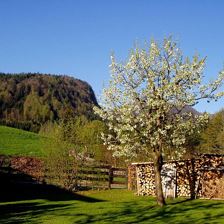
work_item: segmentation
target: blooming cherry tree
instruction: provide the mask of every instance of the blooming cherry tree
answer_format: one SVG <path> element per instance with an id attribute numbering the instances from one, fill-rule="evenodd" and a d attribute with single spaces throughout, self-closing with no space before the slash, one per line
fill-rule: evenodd
<path id="1" fill-rule="evenodd" d="M 221 71 L 217 79 L 207 84 L 203 84 L 203 72 L 205 65 L 205 58 L 199 58 L 196 54 L 191 60 L 183 57 L 182 53 L 175 42 L 170 38 L 166 38 L 161 45 L 153 40 L 147 49 L 136 48 L 131 51 L 129 59 L 124 63 L 117 63 L 113 55 L 111 58 L 111 78 L 108 87 L 103 90 L 100 108 L 95 107 L 95 111 L 107 124 L 112 134 L 104 134 L 103 139 L 108 148 L 114 151 L 114 156 L 124 156 L 133 157 L 142 152 L 147 153 L 154 163 L 155 179 L 157 201 L 160 206 L 164 206 L 165 202 L 163 195 L 161 180 L 161 172 L 164 152 L 168 149 L 172 149 L 177 156 L 182 154 L 185 141 L 187 136 L 192 134 L 207 122 L 208 118 L 208 114 L 195 115 L 187 111 L 186 107 L 193 106 L 203 99 L 212 100 L 216 100 L 223 96 L 223 92 L 217 92 L 217 90 L 222 84 L 224 77 L 224 71 Z"/>

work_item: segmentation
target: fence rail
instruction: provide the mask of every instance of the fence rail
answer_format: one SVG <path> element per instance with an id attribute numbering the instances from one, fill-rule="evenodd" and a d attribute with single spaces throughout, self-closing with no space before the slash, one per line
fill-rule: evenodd
<path id="1" fill-rule="evenodd" d="M 80 183 L 81 187 L 83 185 L 87 187 L 100 188 L 110 188 L 108 189 L 115 188 L 127 188 L 127 169 L 123 168 L 117 168 L 110 166 L 106 166 L 102 165 L 104 166 L 86 167 L 78 171 L 78 180 L 83 180 Z"/>
<path id="2" fill-rule="evenodd" d="M 30 183 L 34 183 L 35 179 L 44 182 L 49 182 L 48 180 L 56 181 L 61 178 L 73 179 L 77 181 L 80 188 L 95 188 L 99 189 L 102 188 L 106 189 L 117 188 L 127 188 L 127 169 L 123 168 L 119 168 L 106 165 L 98 166 L 84 166 L 76 170 L 72 170 L 68 171 L 59 177 L 56 174 L 46 170 L 43 173 L 44 176 L 40 176 L 36 177 L 34 176 L 28 175 L 22 171 L 14 169 L 8 166 L 4 167 L 5 166 L 0 166 L 0 175 L 6 174 L 13 182 L 22 183 L 28 183 L 30 180 Z"/>

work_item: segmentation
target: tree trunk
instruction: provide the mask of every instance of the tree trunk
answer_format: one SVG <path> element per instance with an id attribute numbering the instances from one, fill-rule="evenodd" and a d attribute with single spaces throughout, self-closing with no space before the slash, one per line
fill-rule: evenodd
<path id="1" fill-rule="evenodd" d="M 159 152 L 155 152 L 154 155 L 154 164 L 155 180 L 155 186 L 157 201 L 158 205 L 162 207 L 162 206 L 166 205 L 166 204 L 163 193 L 162 184 L 161 172 L 163 163 L 163 159 L 161 153 Z"/>

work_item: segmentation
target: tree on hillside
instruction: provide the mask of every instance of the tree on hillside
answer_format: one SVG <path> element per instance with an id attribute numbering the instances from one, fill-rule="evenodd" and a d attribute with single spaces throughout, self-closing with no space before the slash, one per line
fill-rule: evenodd
<path id="1" fill-rule="evenodd" d="M 124 63 L 117 63 L 113 55 L 112 58 L 111 69 L 112 75 L 108 87 L 103 90 L 100 108 L 95 108 L 95 112 L 106 122 L 112 134 L 106 134 L 103 136 L 104 142 L 110 150 L 114 150 L 114 156 L 123 156 L 134 157 L 136 154 L 144 152 L 152 159 L 154 163 L 156 193 L 158 205 L 162 206 L 165 205 L 161 180 L 161 171 L 163 163 L 163 156 L 166 151 L 171 149 L 177 156 L 181 154 L 186 138 L 206 123 L 208 119 L 208 114 L 194 115 L 186 110 L 186 107 L 193 106 L 203 99 L 216 100 L 221 97 L 224 93 L 217 93 L 217 89 L 223 84 L 224 72 L 220 72 L 216 81 L 203 85 L 202 75 L 205 64 L 205 58 L 200 59 L 196 54 L 192 59 L 184 58 L 176 43 L 170 38 L 166 38 L 161 45 L 153 41 L 147 49 L 136 48 L 131 51 L 129 59 Z"/>
<path id="2" fill-rule="evenodd" d="M 206 128 L 202 133 L 201 135 L 201 139 L 200 150 L 205 152 L 218 153 L 224 153 L 224 111 L 222 108 L 222 110 L 218 112 L 212 116 L 210 118 Z"/>

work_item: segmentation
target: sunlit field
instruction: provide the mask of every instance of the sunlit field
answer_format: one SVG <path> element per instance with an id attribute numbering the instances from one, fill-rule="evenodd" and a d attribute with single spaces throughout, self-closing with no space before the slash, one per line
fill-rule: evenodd
<path id="1" fill-rule="evenodd" d="M 224 201 L 204 200 L 190 200 L 182 199 L 168 200 L 168 205 L 163 208 L 157 206 L 154 198 L 150 197 L 136 196 L 133 192 L 125 190 L 90 191 L 77 194 L 71 194 L 60 191 L 55 192 L 52 188 L 49 193 L 30 196 L 26 196 L 26 194 L 18 196 L 13 199 L 12 197 L 1 201 L 0 206 L 1 215 L 0 216 L 0 223 L 54 223 L 62 224 L 79 223 L 193 223 L 224 223 Z"/>

